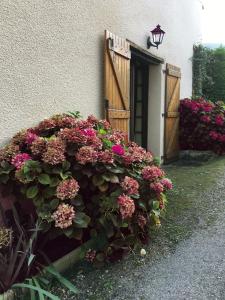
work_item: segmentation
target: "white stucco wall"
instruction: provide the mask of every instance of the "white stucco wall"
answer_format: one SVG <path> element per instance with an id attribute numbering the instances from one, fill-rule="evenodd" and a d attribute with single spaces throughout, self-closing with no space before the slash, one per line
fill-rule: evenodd
<path id="1" fill-rule="evenodd" d="M 182 72 L 181 97 L 191 96 L 192 70 L 190 59 L 192 55 L 192 45 L 201 39 L 200 21 L 201 5 L 199 0 L 85 0 L 0 0 L 0 99 L 1 103 L 0 112 L 0 144 L 4 143 L 13 134 L 22 128 L 32 125 L 43 118 L 58 112 L 62 112 L 79 110 L 86 117 L 90 112 L 101 117 L 102 103 L 103 77 L 103 55 L 102 50 L 104 29 L 108 29 L 120 36 L 129 39 L 145 48 L 148 32 L 159 23 L 166 32 L 164 43 L 160 46 L 159 50 L 151 49 L 152 53 L 162 57 L 167 62 L 181 67 Z"/>

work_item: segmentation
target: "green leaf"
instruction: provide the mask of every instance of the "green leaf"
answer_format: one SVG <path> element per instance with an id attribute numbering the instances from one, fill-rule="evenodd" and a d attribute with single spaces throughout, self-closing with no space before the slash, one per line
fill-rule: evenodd
<path id="1" fill-rule="evenodd" d="M 9 179 L 9 175 L 7 174 L 1 174 L 0 177 L 0 182 L 6 184 L 7 183 Z"/>
<path id="2" fill-rule="evenodd" d="M 73 238 L 78 239 L 76 240 L 81 240 L 83 235 L 83 229 L 81 228 L 73 228 Z"/>
<path id="3" fill-rule="evenodd" d="M 138 201 L 138 203 L 139 207 L 140 207 L 146 211 L 146 206 L 144 202 L 140 201 Z"/>
<path id="4" fill-rule="evenodd" d="M 69 227 L 71 228 L 68 228 L 64 230 L 63 231 L 65 235 L 69 238 L 72 238 L 73 236 L 73 230 L 74 232 L 73 227 Z"/>
<path id="5" fill-rule="evenodd" d="M 30 290 L 30 300 L 36 300 L 35 297 L 35 291 L 34 290 Z M 32 285 L 33 283 L 32 279 L 28 279 L 27 282 L 28 280 L 28 284 Z"/>
<path id="6" fill-rule="evenodd" d="M 60 181 L 60 179 L 56 177 L 52 177 L 54 178 L 51 178 L 50 187 L 54 187 L 58 185 Z"/>
<path id="7" fill-rule="evenodd" d="M 159 201 L 153 201 L 153 209 L 155 210 L 159 209 Z"/>
<path id="8" fill-rule="evenodd" d="M 43 190 L 43 194 L 44 198 L 50 198 L 55 195 L 56 190 L 55 187 L 48 187 Z"/>
<path id="9" fill-rule="evenodd" d="M 99 186 L 98 187 L 101 192 L 106 192 L 108 190 L 109 186 L 109 184 L 107 183 L 105 183 Z"/>
<path id="10" fill-rule="evenodd" d="M 93 175 L 92 182 L 95 186 L 99 186 L 103 184 L 104 183 L 104 179 L 103 176 L 99 175 L 95 175 L 94 177 Z"/>
<path id="11" fill-rule="evenodd" d="M 113 167 L 105 165 L 107 166 L 105 167 L 113 173 L 118 174 L 123 174 L 125 170 L 123 169 L 125 168 L 117 167 Z"/>
<path id="12" fill-rule="evenodd" d="M 60 177 L 64 180 L 68 179 L 72 174 L 71 172 L 64 172 L 66 173 L 60 172 Z"/>
<path id="13" fill-rule="evenodd" d="M 105 258 L 104 253 L 99 253 L 96 255 L 96 259 L 101 262 L 103 262 Z"/>
<path id="14" fill-rule="evenodd" d="M 119 183 L 119 177 L 115 175 L 111 175 L 110 178 L 110 182 L 113 183 Z"/>
<path id="15" fill-rule="evenodd" d="M 77 288 L 68 280 L 53 268 L 52 266 L 47 266 L 49 267 L 45 268 L 47 271 L 48 272 L 54 276 L 58 281 L 72 292 L 75 294 L 77 294 L 79 292 Z"/>
<path id="16" fill-rule="evenodd" d="M 101 129 L 97 132 L 99 132 L 99 134 L 103 135 L 107 134 L 107 131 L 103 129 Z"/>
<path id="17" fill-rule="evenodd" d="M 49 203 L 52 210 L 54 210 L 58 207 L 59 203 L 59 199 L 55 198 L 56 199 L 51 200 L 51 202 Z"/>
<path id="18" fill-rule="evenodd" d="M 90 223 L 90 219 L 91 221 L 90 217 L 85 214 L 86 213 L 81 212 L 77 212 L 74 219 L 74 225 L 75 223 L 76 227 L 81 228 L 87 228 L 89 223 Z"/>
<path id="19" fill-rule="evenodd" d="M 49 175 L 47 174 L 42 173 L 42 175 L 41 173 L 38 177 L 38 181 L 42 184 L 45 185 L 49 185 L 51 183 L 51 179 Z"/>
<path id="20" fill-rule="evenodd" d="M 62 164 L 63 171 L 66 171 L 70 169 L 71 163 L 68 161 L 64 161 Z"/>
<path id="21" fill-rule="evenodd" d="M 38 291 L 39 299 L 40 300 L 45 300 L 44 294 L 40 291 Z M 41 287 L 37 279 L 35 278 L 33 278 L 34 284 L 37 286 L 35 287 L 41 288 Z"/>
<path id="22" fill-rule="evenodd" d="M 31 253 L 28 260 L 28 268 L 34 259 L 35 257 L 36 256 L 32 253 Z"/>
<path id="23" fill-rule="evenodd" d="M 103 174 L 102 177 L 105 181 L 109 182 L 110 180 L 110 175 L 108 174 Z"/>
<path id="24" fill-rule="evenodd" d="M 14 284 L 13 283 L 12 288 L 25 288 L 34 290 L 38 292 L 40 292 L 46 296 L 53 300 L 59 300 L 61 299 L 57 296 L 56 296 L 49 292 L 41 288 L 39 288 L 35 286 L 29 284 L 17 283 L 18 284 Z"/>
<path id="25" fill-rule="evenodd" d="M 26 193 L 26 197 L 30 199 L 32 199 L 36 197 L 38 193 L 38 191 L 39 191 L 37 186 L 35 185 L 36 186 L 32 186 L 27 189 Z"/>

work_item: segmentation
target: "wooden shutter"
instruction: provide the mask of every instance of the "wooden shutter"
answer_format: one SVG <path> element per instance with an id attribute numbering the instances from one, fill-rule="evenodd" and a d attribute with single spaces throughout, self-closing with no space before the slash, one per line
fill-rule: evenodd
<path id="1" fill-rule="evenodd" d="M 111 123 L 112 128 L 124 131 L 127 135 L 127 139 L 129 136 L 130 105 L 130 61 L 131 57 L 130 44 L 126 40 L 119 37 L 113 34 L 106 30 L 105 33 L 105 93 L 105 115 L 106 119 Z"/>
<path id="2" fill-rule="evenodd" d="M 180 85 L 181 71 L 178 67 L 168 64 L 166 66 L 166 88 L 165 111 L 165 132 L 164 155 L 164 163 L 169 162 L 177 159 L 179 155 L 179 113 L 178 108 L 179 110 L 180 92 Z"/>

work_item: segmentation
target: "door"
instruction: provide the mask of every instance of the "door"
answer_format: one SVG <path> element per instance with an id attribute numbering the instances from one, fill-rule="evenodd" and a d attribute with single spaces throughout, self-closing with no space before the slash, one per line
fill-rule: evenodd
<path id="1" fill-rule="evenodd" d="M 147 148 L 147 144 L 148 114 L 148 86 L 149 64 L 143 62 L 143 61 L 132 56 L 131 63 L 131 109 L 130 136 L 132 140 L 142 147 Z"/>
<path id="2" fill-rule="evenodd" d="M 165 122 L 164 145 L 164 162 L 167 163 L 174 160 L 178 159 L 179 155 L 179 112 L 180 90 L 180 85 L 181 71 L 178 67 L 168 64 L 166 66 L 166 84 L 165 107 Z"/>
<path id="3" fill-rule="evenodd" d="M 129 138 L 130 110 L 130 62 L 131 56 L 130 47 L 130 43 L 124 39 L 119 37 L 112 33 L 106 30 L 105 33 L 105 47 L 104 54 L 105 62 L 104 60 L 105 74 L 105 88 L 104 92 L 105 104 L 105 117 L 110 123 L 113 129 L 121 130 L 127 134 L 127 141 Z"/>

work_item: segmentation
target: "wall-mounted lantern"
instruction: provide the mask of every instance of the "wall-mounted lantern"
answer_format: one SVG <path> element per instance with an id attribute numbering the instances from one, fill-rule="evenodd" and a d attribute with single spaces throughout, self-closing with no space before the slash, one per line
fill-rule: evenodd
<path id="1" fill-rule="evenodd" d="M 151 42 L 151 37 L 149 36 L 147 40 L 147 48 L 149 49 L 151 47 L 156 47 L 158 50 L 158 46 L 162 43 L 165 32 L 161 29 L 160 25 L 157 25 L 156 28 L 151 31 L 152 39 L 153 42 Z"/>

